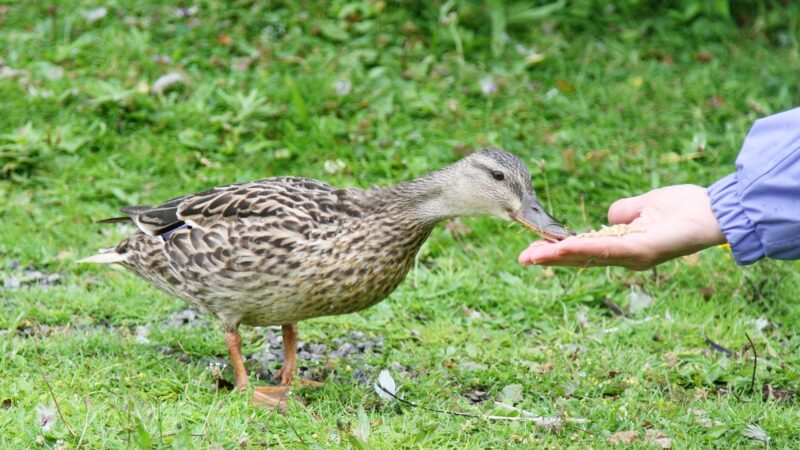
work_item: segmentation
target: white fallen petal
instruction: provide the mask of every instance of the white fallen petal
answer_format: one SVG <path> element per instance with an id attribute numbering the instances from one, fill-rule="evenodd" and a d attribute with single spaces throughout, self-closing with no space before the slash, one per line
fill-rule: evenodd
<path id="1" fill-rule="evenodd" d="M 88 10 L 85 10 L 80 13 L 83 18 L 89 22 L 94 22 L 104 18 L 108 14 L 107 8 L 103 7 L 100 7 Z"/>
<path id="2" fill-rule="evenodd" d="M 41 428 L 42 432 L 46 432 L 53 428 L 57 418 L 55 408 L 51 405 L 43 405 L 39 404 L 36 409 L 38 423 Z"/>
<path id="3" fill-rule="evenodd" d="M 481 79 L 479 83 L 481 92 L 487 96 L 495 94 L 498 92 L 498 87 L 492 77 L 486 77 Z"/>
<path id="4" fill-rule="evenodd" d="M 636 286 L 632 286 L 631 291 L 629 297 L 630 302 L 629 307 L 629 312 L 633 314 L 639 312 L 648 308 L 653 305 L 654 301 L 652 297 L 643 291 L 640 287 Z"/>
<path id="5" fill-rule="evenodd" d="M 587 329 L 590 327 L 590 323 L 588 319 L 588 308 L 582 306 L 576 313 L 576 318 L 579 324 L 582 329 Z"/>
<path id="6" fill-rule="evenodd" d="M 388 370 L 382 370 L 379 375 L 378 380 L 374 386 L 375 391 L 382 400 L 387 401 L 393 400 L 395 394 L 396 396 L 397 389 L 396 384 Z"/>
<path id="7" fill-rule="evenodd" d="M 754 320 L 753 325 L 755 329 L 758 333 L 760 333 L 766 330 L 771 326 L 770 322 L 766 318 L 762 316 L 757 319 Z"/>
<path id="8" fill-rule="evenodd" d="M 346 164 L 341 160 L 337 159 L 338 160 L 326 160 L 323 165 L 325 171 L 331 174 L 336 174 L 340 172 L 346 168 Z"/>
<path id="9" fill-rule="evenodd" d="M 135 342 L 141 344 L 149 344 L 150 342 L 148 338 L 150 327 L 145 325 L 141 325 L 136 327 L 135 332 Z"/>
<path id="10" fill-rule="evenodd" d="M 176 72 L 172 72 L 165 75 L 156 80 L 156 82 L 152 85 L 151 92 L 155 95 L 159 95 L 166 91 L 170 87 L 178 83 L 185 83 L 186 81 L 182 74 Z"/>
<path id="11" fill-rule="evenodd" d="M 768 443 L 771 439 L 763 428 L 756 424 L 750 424 L 745 427 L 743 432 L 743 436 L 749 439 L 755 440 Z"/>
<path id="12" fill-rule="evenodd" d="M 333 87 L 335 92 L 338 96 L 346 96 L 351 93 L 352 89 L 352 84 L 350 80 L 338 80 L 333 83 Z"/>

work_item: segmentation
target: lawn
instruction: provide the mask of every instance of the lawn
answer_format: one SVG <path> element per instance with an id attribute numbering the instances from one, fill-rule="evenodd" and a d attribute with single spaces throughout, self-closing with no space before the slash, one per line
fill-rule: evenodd
<path id="1" fill-rule="evenodd" d="M 436 228 L 407 279 L 387 300 L 361 313 L 300 322 L 302 372 L 327 382 L 322 388 L 296 390 L 284 415 L 250 405 L 250 395 L 231 390 L 224 341 L 218 324 L 117 267 L 76 265 L 76 260 L 117 243 L 131 229 L 93 223 L 131 204 L 150 204 L 217 185 L 286 174 L 317 178 L 337 186 L 385 185 L 417 177 L 485 146 L 499 146 L 525 159 L 544 205 L 576 231 L 599 228 L 612 200 L 674 183 L 709 184 L 730 171 L 742 141 L 754 119 L 800 105 L 798 7 L 777 2 L 757 7 L 744 2 L 659 1 L 653 10 L 630 0 L 615 9 L 590 0 L 504 4 L 500 2 L 279 2 L 202 0 L 177 7 L 153 0 L 0 2 L 0 33 L 0 448 L 604 448 L 626 438 L 635 449 L 671 444 L 673 448 L 800 447 L 800 334 L 800 263 L 766 261 L 738 268 L 724 247 L 661 265 L 656 271 L 521 267 L 516 255 L 536 237 L 521 228 L 491 218 L 465 219 Z M 264 384 L 280 363 L 275 329 L 243 328 L 244 348 L 255 384 Z M 587 419 L 550 429 L 530 422 L 459 416 L 451 413 L 521 417 L 525 411 L 547 417 Z M 381 399 L 372 386 L 382 369 L 390 372 L 403 399 L 439 412 Z"/>

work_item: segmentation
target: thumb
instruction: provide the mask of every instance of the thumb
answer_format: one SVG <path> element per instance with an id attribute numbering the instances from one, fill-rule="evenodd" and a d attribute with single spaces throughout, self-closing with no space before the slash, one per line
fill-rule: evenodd
<path id="1" fill-rule="evenodd" d="M 639 196 L 622 199 L 615 202 L 609 207 L 608 216 L 609 223 L 613 225 L 618 224 L 627 224 L 638 218 L 644 206 L 643 196 Z"/>

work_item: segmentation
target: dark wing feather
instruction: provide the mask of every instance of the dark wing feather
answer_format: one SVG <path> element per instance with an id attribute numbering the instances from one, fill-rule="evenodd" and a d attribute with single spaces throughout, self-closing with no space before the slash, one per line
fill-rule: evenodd
<path id="1" fill-rule="evenodd" d="M 319 208 L 323 211 L 336 208 L 341 205 L 343 192 L 324 183 L 311 179 L 292 177 L 279 177 L 218 187 L 197 193 L 178 197 L 156 206 L 130 206 L 121 210 L 130 217 L 105 219 L 102 223 L 110 223 L 131 220 L 145 233 L 152 236 L 160 235 L 178 228 L 187 223 L 201 225 L 223 220 L 237 220 L 249 217 L 265 217 L 279 214 L 287 208 L 292 208 L 295 215 L 305 216 L 312 220 L 316 219 L 315 214 L 311 209 Z"/>
<path id="2" fill-rule="evenodd" d="M 116 217 L 99 220 L 94 223 L 100 224 L 119 223 L 130 222 L 134 221 L 130 218 L 132 217 L 124 216 L 126 217 Z"/>
<path id="3" fill-rule="evenodd" d="M 226 186 L 186 197 L 177 210 L 178 217 L 190 224 L 204 225 L 219 221 L 238 220 L 254 217 L 280 216 L 288 213 L 298 219 L 315 221 L 315 211 L 327 204 L 339 204 L 341 191 L 327 184 L 311 179 L 292 177 L 276 177 L 235 185 Z"/>

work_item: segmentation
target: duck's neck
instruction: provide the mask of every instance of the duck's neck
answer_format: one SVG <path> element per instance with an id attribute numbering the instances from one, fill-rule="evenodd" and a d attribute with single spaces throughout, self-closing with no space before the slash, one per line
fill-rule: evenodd
<path id="1" fill-rule="evenodd" d="M 460 186 L 463 182 L 451 167 L 447 167 L 414 180 L 374 191 L 381 199 L 380 204 L 384 213 L 394 215 L 402 215 L 406 220 L 420 224 L 433 225 L 441 221 L 458 216 L 476 215 L 474 210 L 464 199 L 463 191 L 467 188 Z"/>

